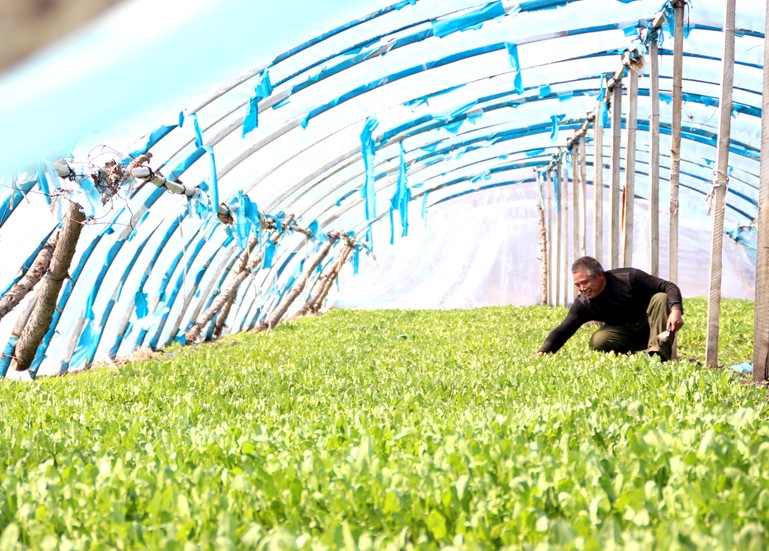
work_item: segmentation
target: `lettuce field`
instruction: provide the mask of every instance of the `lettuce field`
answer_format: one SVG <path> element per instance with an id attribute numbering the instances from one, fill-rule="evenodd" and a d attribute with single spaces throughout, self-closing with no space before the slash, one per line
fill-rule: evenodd
<path id="1" fill-rule="evenodd" d="M 333 311 L 323 317 L 299 319 L 266 333 L 242 334 L 211 344 L 165 350 L 146 362 L 29 383 L 0 382 L 0 549 L 243 549 L 489 549 L 766 549 L 769 544 L 769 421 L 766 393 L 732 370 L 700 366 L 705 346 L 705 300 L 689 300 L 679 344 L 680 360 L 663 364 L 645 355 L 615 356 L 587 351 L 588 327 L 583 328 L 558 354 L 534 359 L 533 354 L 566 310 L 541 307 L 502 307 L 460 311 Z M 720 359 L 724 367 L 751 359 L 753 303 L 727 300 L 722 309 Z"/>

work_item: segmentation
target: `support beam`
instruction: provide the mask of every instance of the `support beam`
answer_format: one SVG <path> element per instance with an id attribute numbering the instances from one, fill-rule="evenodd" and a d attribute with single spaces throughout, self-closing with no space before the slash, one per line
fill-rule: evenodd
<path id="1" fill-rule="evenodd" d="M 604 153 L 603 149 L 604 135 L 603 121 L 599 107 L 595 114 L 594 133 L 594 178 L 593 182 L 594 200 L 594 248 L 593 253 L 595 258 L 602 262 L 603 250 L 603 195 Z"/>
<path id="2" fill-rule="evenodd" d="M 580 136 L 578 150 L 579 156 L 580 178 L 580 222 L 579 227 L 580 233 L 579 240 L 580 244 L 579 251 L 579 256 L 585 256 L 587 253 L 587 238 L 586 234 L 587 222 L 587 196 L 586 151 L 586 139 L 584 133 Z"/>
<path id="3" fill-rule="evenodd" d="M 553 216 L 552 207 L 552 198 L 553 194 L 549 180 L 549 172 L 543 170 L 542 174 L 546 205 L 546 233 L 547 237 L 546 244 L 546 248 L 547 268 L 548 286 L 547 304 L 552 306 L 554 304 L 553 299 L 552 270 L 552 242 L 553 238 L 552 227 L 552 220 Z"/>
<path id="4" fill-rule="evenodd" d="M 264 251 L 260 251 L 260 253 L 252 256 L 249 260 L 245 269 L 236 274 L 232 281 L 223 289 L 221 294 L 217 297 L 203 314 L 189 329 L 186 334 L 186 343 L 191 344 L 197 341 L 204 328 L 225 305 L 230 299 L 232 294 L 236 294 L 240 285 L 257 267 L 262 261 L 264 257 Z M 268 239 L 275 244 L 285 232 L 275 229 Z M 288 229 L 295 216 L 289 214 L 283 222 L 284 230 Z"/>
<path id="5" fill-rule="evenodd" d="M 649 48 L 650 70 L 650 146 L 649 166 L 650 168 L 649 185 L 649 258 L 650 274 L 659 277 L 659 188 L 660 134 L 660 98 L 659 75 L 659 56 L 657 40 L 653 38 Z"/>
<path id="6" fill-rule="evenodd" d="M 277 325 L 295 300 L 303 291 L 309 279 L 318 266 L 328 254 L 334 244 L 341 236 L 337 233 L 328 235 L 328 240 L 321 247 L 310 263 L 305 269 L 304 274 L 298 279 L 290 290 L 285 295 L 264 323 L 259 326 L 259 330 L 264 330 L 271 329 Z"/>
<path id="7" fill-rule="evenodd" d="M 755 299 L 754 330 L 753 377 L 755 382 L 760 383 L 766 381 L 769 376 L 769 193 L 769 41 L 764 40 L 764 60 L 762 110 L 761 154 L 759 200 L 757 228 L 756 294 Z M 767 18 L 765 25 L 765 36 L 769 36 L 769 0 L 766 3 Z"/>
<path id="8" fill-rule="evenodd" d="M 669 229 L 669 280 L 677 283 L 678 279 L 679 221 L 679 197 L 681 146 L 682 88 L 684 25 L 684 9 L 686 4 L 686 0 L 677 0 L 674 4 L 674 47 L 673 70 L 673 90 L 671 132 L 670 204 Z"/>
<path id="9" fill-rule="evenodd" d="M 635 191 L 635 171 L 637 134 L 638 74 L 628 52 L 628 64 L 629 68 L 627 97 L 628 105 L 626 128 L 625 188 L 624 221 L 623 229 L 624 247 L 622 258 L 622 266 L 631 267 L 633 263 L 633 246 Z"/>
<path id="10" fill-rule="evenodd" d="M 543 184 L 541 174 L 537 173 L 536 177 L 540 201 L 537 203 L 537 207 L 539 231 L 539 256 L 541 269 L 540 274 L 540 294 L 539 303 L 545 306 L 548 302 L 548 269 L 547 246 L 547 235 L 545 215 L 545 204 Z"/>
<path id="11" fill-rule="evenodd" d="M 572 217 L 572 245 L 573 256 L 572 260 L 579 256 L 580 246 L 580 231 L 581 203 L 579 194 L 580 188 L 579 176 L 580 177 L 578 140 L 575 139 L 572 143 L 571 151 L 572 159 L 572 206 L 573 210 Z M 573 298 L 576 298 L 577 291 L 575 286 L 573 290 Z"/>
<path id="12" fill-rule="evenodd" d="M 719 128 L 717 144 L 717 155 L 715 177 L 710 197 L 712 202 L 713 216 L 713 226 L 710 271 L 707 336 L 706 343 L 706 364 L 711 367 L 718 367 L 718 349 L 722 271 L 722 256 L 723 234 L 726 188 L 728 181 L 730 133 L 733 98 L 735 43 L 735 0 L 725 0 L 725 15 L 723 28 L 724 42 L 722 61 L 721 95 L 719 103 Z"/>
<path id="13" fill-rule="evenodd" d="M 622 93 L 623 89 L 622 82 L 618 80 L 613 86 L 611 103 L 612 127 L 611 158 L 610 162 L 611 168 L 609 225 L 609 269 L 620 267 L 620 177 L 621 151 Z"/>
<path id="14" fill-rule="evenodd" d="M 562 287 L 561 283 L 563 263 L 562 258 L 563 224 L 563 210 L 562 206 L 563 200 L 563 192 L 561 183 L 562 175 L 561 166 L 562 162 L 560 158 L 556 164 L 554 177 L 556 200 L 556 214 L 555 259 L 554 265 L 555 277 L 555 301 L 556 305 L 562 305 Z"/>

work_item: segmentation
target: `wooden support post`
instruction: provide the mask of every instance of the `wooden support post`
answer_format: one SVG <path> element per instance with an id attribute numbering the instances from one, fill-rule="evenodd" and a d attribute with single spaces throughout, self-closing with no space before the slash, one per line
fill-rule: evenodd
<path id="1" fill-rule="evenodd" d="M 759 200 L 757 226 L 756 292 L 754 309 L 754 333 L 753 378 L 755 382 L 765 382 L 769 376 L 769 191 L 769 41 L 764 40 L 764 60 L 762 110 L 761 154 Z M 767 18 L 765 25 L 765 36 L 769 36 L 769 0 L 766 3 Z"/>
<path id="2" fill-rule="evenodd" d="M 650 275 L 659 276 L 659 187 L 660 135 L 660 99 L 659 76 L 659 57 L 657 41 L 653 39 L 650 45 L 649 57 L 650 61 L 650 149 L 649 165 L 650 169 L 649 188 L 649 256 Z"/>
<path id="3" fill-rule="evenodd" d="M 328 241 L 323 244 L 304 272 L 301 278 L 296 281 L 294 285 L 285 295 L 264 323 L 259 326 L 260 331 L 276 327 L 288 309 L 295 300 L 303 291 L 310 277 L 317 267 L 328 254 L 332 246 L 339 238 L 339 233 L 333 233 L 328 236 Z"/>
<path id="4" fill-rule="evenodd" d="M 555 275 L 555 301 L 556 305 L 562 305 L 562 287 L 561 282 L 563 265 L 562 258 L 563 224 L 563 191 L 561 169 L 561 159 L 559 159 L 555 167 L 554 181 L 556 184 L 555 190 L 556 196 L 556 224 L 555 257 L 554 267 Z"/>
<path id="5" fill-rule="evenodd" d="M 570 294 L 569 291 L 570 286 L 568 274 L 566 273 L 570 258 L 569 220 L 570 222 L 569 209 L 568 179 L 566 170 L 565 155 L 566 153 L 564 149 L 562 156 L 562 160 L 559 166 L 560 174 L 562 185 L 562 196 L 561 208 L 563 219 L 563 239 L 564 243 L 561 275 L 563 278 L 563 304 L 565 307 L 568 303 Z"/>
<path id="6" fill-rule="evenodd" d="M 49 268 L 58 235 L 58 231 L 53 234 L 49 240 L 40 250 L 32 264 L 22 278 L 15 284 L 8 291 L 0 300 L 0 319 L 14 309 L 35 286 L 43 277 Z"/>
<path id="7" fill-rule="evenodd" d="M 621 172 L 620 167 L 621 157 L 622 87 L 622 80 L 616 80 L 612 89 L 611 111 L 612 119 L 612 127 L 611 160 L 610 203 L 609 224 L 610 228 L 609 237 L 609 268 L 620 268 L 620 180 Z"/>
<path id="8" fill-rule="evenodd" d="M 579 194 L 580 188 L 579 175 L 580 177 L 579 158 L 579 149 L 577 140 L 573 140 L 571 149 L 572 157 L 572 202 L 573 208 L 572 223 L 573 261 L 580 255 L 580 231 L 581 203 Z M 576 298 L 577 291 L 575 286 L 573 290 L 574 293 L 573 297 Z"/>
<path id="9" fill-rule="evenodd" d="M 543 170 L 542 174 L 544 191 L 546 200 L 546 232 L 547 238 L 546 242 L 547 268 L 548 287 L 547 304 L 551 306 L 554 304 L 553 300 L 552 269 L 552 242 L 553 238 L 552 227 L 552 219 L 553 215 L 552 208 L 552 191 L 549 180 L 549 172 Z"/>
<path id="10" fill-rule="evenodd" d="M 585 256 L 587 253 L 586 232 L 587 222 L 587 206 L 586 159 L 586 134 L 580 136 L 578 149 L 579 155 L 580 179 L 580 199 L 581 205 L 580 214 L 580 241 L 579 256 Z"/>
<path id="11" fill-rule="evenodd" d="M 669 281 L 678 282 L 679 216 L 679 191 L 680 177 L 682 109 L 682 91 L 684 24 L 684 9 L 686 4 L 686 0 L 677 0 L 674 5 L 674 47 L 673 70 L 673 90 L 671 132 L 670 204 L 669 229 Z"/>
<path id="12" fill-rule="evenodd" d="M 222 290 L 221 294 L 217 297 L 203 314 L 200 319 L 195 322 L 186 333 L 186 342 L 189 344 L 196 342 L 205 327 L 223 307 L 237 291 L 240 285 L 256 268 L 262 260 L 264 256 L 264 250 L 259 253 L 251 257 L 248 262 L 245 270 L 238 272 L 230 283 Z M 277 243 L 280 238 L 285 232 L 293 220 L 293 215 L 289 215 L 283 222 L 284 228 L 283 232 L 276 229 L 268 239 L 273 243 Z"/>
<path id="13" fill-rule="evenodd" d="M 622 265 L 627 267 L 632 266 L 633 262 L 634 207 L 635 203 L 635 172 L 637 133 L 638 74 L 630 61 L 629 66 L 628 91 L 627 95 L 628 107 L 626 130 L 625 196 L 623 233 L 624 237 L 624 245 Z"/>
<path id="14" fill-rule="evenodd" d="M 728 181 L 730 133 L 733 99 L 734 64 L 735 50 L 735 0 L 725 0 L 725 14 L 723 30 L 724 40 L 722 67 L 721 95 L 719 103 L 719 125 L 716 168 L 713 188 L 710 193 L 713 212 L 713 226 L 710 271 L 707 338 L 706 343 L 706 364 L 711 367 L 718 367 L 718 348 L 722 271 L 722 256 L 723 234 L 726 188 Z"/>
<path id="15" fill-rule="evenodd" d="M 543 184 L 541 175 L 538 171 L 536 177 L 540 200 L 537 204 L 537 208 L 539 228 L 539 257 L 541 265 L 540 278 L 540 296 L 539 303 L 545 306 L 548 302 L 548 269 L 547 246 L 547 234 L 545 216 L 545 205 Z"/>
<path id="16" fill-rule="evenodd" d="M 237 293 L 232 293 L 216 319 L 213 334 L 213 339 L 216 339 L 220 337 L 223 331 L 231 309 L 237 295 Z M 258 242 L 257 238 L 254 236 L 249 239 L 245 250 L 242 255 L 240 263 L 236 273 L 240 273 L 246 269 L 248 265 L 249 256 L 255 248 Z"/>
<path id="17" fill-rule="evenodd" d="M 350 239 L 345 238 L 342 248 L 336 260 L 319 275 L 314 285 L 314 288 L 309 299 L 291 318 L 301 317 L 305 315 L 318 313 L 335 280 L 354 248 L 354 241 Z"/>
<path id="18" fill-rule="evenodd" d="M 65 219 L 50 263 L 50 267 L 42 282 L 36 303 L 29 320 L 20 337 L 14 353 L 14 359 L 11 364 L 11 368 L 20 371 L 26 370 L 30 367 L 38 348 L 50 325 L 60 290 L 64 281 L 68 276 L 68 272 L 86 216 L 80 206 L 72 202 Z"/>
<path id="19" fill-rule="evenodd" d="M 599 106 L 596 112 L 594 121 L 594 179 L 593 183 L 594 199 L 594 249 L 593 253 L 595 258 L 602 262 L 603 250 L 603 192 L 604 154 L 603 150 L 604 134 L 603 122 Z"/>

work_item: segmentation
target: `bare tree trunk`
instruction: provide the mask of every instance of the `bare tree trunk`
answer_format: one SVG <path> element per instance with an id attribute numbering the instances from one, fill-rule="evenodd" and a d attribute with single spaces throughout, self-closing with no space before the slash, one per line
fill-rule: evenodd
<path id="1" fill-rule="evenodd" d="M 25 275 L 0 299 L 0 320 L 16 307 L 41 279 L 49 268 L 51 260 L 58 236 L 58 232 L 56 232 L 43 247 L 39 252 L 37 256 Z"/>
<path id="2" fill-rule="evenodd" d="M 237 273 L 231 282 L 213 302 L 209 308 L 205 311 L 199 320 L 194 323 L 186 333 L 186 341 L 188 344 L 196 342 L 204 328 L 213 318 L 236 293 L 240 285 L 254 270 L 262 260 L 264 256 L 264 250 L 249 260 L 245 269 Z M 269 238 L 272 243 L 276 243 L 284 233 L 277 230 L 275 230 Z M 293 215 L 289 215 L 283 223 L 286 228 L 293 221 Z"/>
<path id="3" fill-rule="evenodd" d="M 15 357 L 10 366 L 19 372 L 28 369 L 32 363 L 38 347 L 49 327 L 56 305 L 57 298 L 63 282 L 68 276 L 68 272 L 86 216 L 79 205 L 72 203 L 62 229 L 50 263 L 50 267 L 42 283 L 34 309 L 26 326 L 20 336 L 15 352 Z"/>
<path id="4" fill-rule="evenodd" d="M 270 329 L 276 326 L 280 321 L 290 306 L 294 301 L 302 292 L 306 285 L 312 273 L 328 254 L 332 246 L 339 239 L 339 234 L 331 234 L 328 240 L 321 248 L 305 271 L 303 275 L 283 298 L 276 308 L 264 323 L 259 326 L 259 330 Z"/>

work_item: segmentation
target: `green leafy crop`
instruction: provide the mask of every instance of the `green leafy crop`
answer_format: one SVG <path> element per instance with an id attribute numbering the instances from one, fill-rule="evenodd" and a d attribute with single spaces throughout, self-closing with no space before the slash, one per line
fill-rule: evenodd
<path id="1" fill-rule="evenodd" d="M 730 369 L 710 369 L 697 364 L 704 352 L 704 300 L 686 301 L 686 323 L 679 340 L 680 361 L 665 363 L 645 355 L 615 356 L 588 351 L 589 326 L 584 328 L 557 354 L 534 359 L 533 353 L 566 312 L 562 309 L 497 307 L 462 311 L 338 311 L 285 324 L 270 332 L 238 335 L 213 344 L 171 349 L 147 362 L 27 384 L 0 381 L 0 549 L 202 548 L 321 549 L 482 548 L 639 549 L 766 549 L 769 526 L 769 434 L 765 391 L 748 384 Z M 721 361 L 727 366 L 751 359 L 752 303 L 727 300 L 722 313 Z"/>

